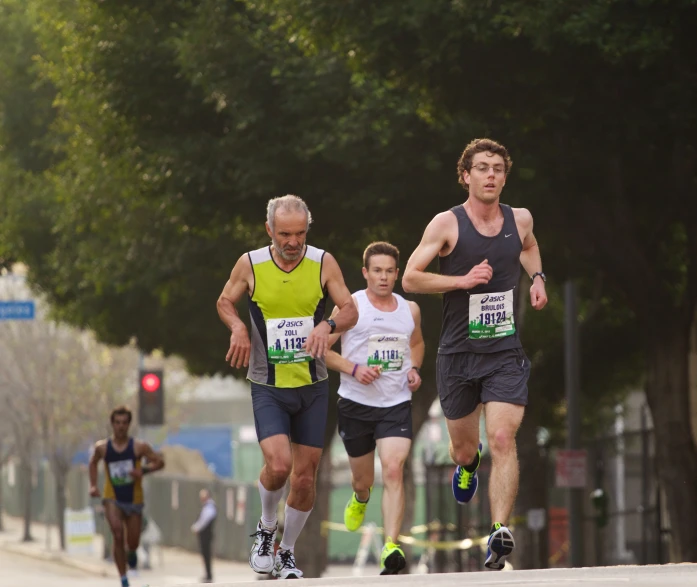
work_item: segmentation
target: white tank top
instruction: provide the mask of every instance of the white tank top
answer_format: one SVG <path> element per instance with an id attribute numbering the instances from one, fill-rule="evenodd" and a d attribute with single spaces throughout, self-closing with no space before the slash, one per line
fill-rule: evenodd
<path id="1" fill-rule="evenodd" d="M 404 298 L 397 294 L 393 294 L 398 303 L 397 309 L 391 312 L 386 312 L 376 309 L 369 300 L 364 289 L 353 294 L 358 308 L 359 318 L 355 327 L 341 335 L 342 356 L 356 364 L 366 366 L 379 365 L 383 368 L 381 376 L 369 385 L 363 385 L 349 374 L 341 373 L 338 394 L 342 397 L 366 405 L 378 407 L 388 407 L 411 400 L 412 393 L 408 388 L 407 375 L 411 365 L 410 341 L 415 325 L 408 303 Z"/>

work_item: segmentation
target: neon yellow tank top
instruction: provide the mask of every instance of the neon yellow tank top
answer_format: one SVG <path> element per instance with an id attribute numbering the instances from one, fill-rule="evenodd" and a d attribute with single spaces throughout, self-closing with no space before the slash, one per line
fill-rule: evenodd
<path id="1" fill-rule="evenodd" d="M 327 378 L 327 369 L 324 359 L 313 359 L 302 347 L 313 328 L 323 319 L 328 294 L 321 285 L 321 271 L 324 251 L 311 246 L 306 246 L 306 252 L 300 263 L 290 272 L 283 271 L 273 260 L 270 246 L 248 253 L 254 274 L 254 290 L 248 300 L 251 323 L 251 354 L 247 378 L 252 382 L 282 388 L 299 388 Z"/>

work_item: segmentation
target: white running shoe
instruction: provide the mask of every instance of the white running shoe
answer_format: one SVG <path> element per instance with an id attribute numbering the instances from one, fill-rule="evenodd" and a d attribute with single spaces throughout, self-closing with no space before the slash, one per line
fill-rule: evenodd
<path id="1" fill-rule="evenodd" d="M 262 525 L 260 520 L 257 525 L 257 531 L 250 536 L 255 537 L 253 545 L 250 552 L 249 561 L 250 566 L 255 572 L 264 574 L 271 573 L 274 569 L 274 546 L 277 529 L 277 526 L 273 528 L 268 528 Z"/>
<path id="2" fill-rule="evenodd" d="M 505 567 L 506 557 L 510 555 L 516 546 L 512 534 L 508 528 L 500 524 L 495 524 L 488 541 L 488 551 L 485 563 L 485 567 L 494 570 L 501 570 Z"/>
<path id="3" fill-rule="evenodd" d="M 302 578 L 303 574 L 296 566 L 293 550 L 282 550 L 279 548 L 276 554 L 275 563 L 272 575 L 280 579 L 297 579 Z"/>

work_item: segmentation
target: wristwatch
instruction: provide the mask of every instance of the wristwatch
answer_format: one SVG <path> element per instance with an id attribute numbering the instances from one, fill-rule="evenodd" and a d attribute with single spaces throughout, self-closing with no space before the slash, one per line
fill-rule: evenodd
<path id="1" fill-rule="evenodd" d="M 412 366 L 411 369 L 416 370 L 417 374 L 421 375 L 420 374 L 420 367 L 414 366 Z"/>
<path id="2" fill-rule="evenodd" d="M 544 273 L 542 272 L 535 272 L 531 277 L 531 281 L 535 282 L 534 281 L 535 277 L 539 275 L 543 280 L 543 282 L 546 282 L 546 277 Z"/>
<path id="3" fill-rule="evenodd" d="M 330 334 L 334 332 L 336 328 L 336 324 L 334 320 L 330 318 L 325 320 L 330 326 L 331 328 Z"/>

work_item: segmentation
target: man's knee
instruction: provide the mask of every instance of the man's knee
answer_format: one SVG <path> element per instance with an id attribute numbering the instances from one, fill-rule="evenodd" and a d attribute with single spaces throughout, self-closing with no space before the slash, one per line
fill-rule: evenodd
<path id="1" fill-rule="evenodd" d="M 404 461 L 397 459 L 386 462 L 383 465 L 382 474 L 384 483 L 387 485 L 392 485 L 401 484 L 403 480 Z"/>
<path id="2" fill-rule="evenodd" d="M 135 552 L 138 548 L 140 544 L 140 537 L 139 533 L 134 532 L 128 534 L 126 539 L 127 545 L 129 550 Z"/>
<path id="3" fill-rule="evenodd" d="M 464 466 L 473 463 L 477 455 L 478 449 L 478 442 L 473 443 L 451 443 L 450 451 L 452 460 L 458 465 Z"/>
<path id="4" fill-rule="evenodd" d="M 373 486 L 374 482 L 374 473 L 369 474 L 367 473 L 357 472 L 353 473 L 352 484 L 354 491 L 360 492 L 369 490 Z"/>
<path id="5" fill-rule="evenodd" d="M 124 542 L 125 534 L 123 528 L 117 527 L 112 527 L 112 531 L 113 541 L 115 546 L 123 546 Z"/>
<path id="6" fill-rule="evenodd" d="M 503 427 L 497 427 L 488 435 L 489 447 L 491 453 L 493 457 L 502 456 L 515 452 L 516 447 L 515 436 L 515 432 L 509 428 Z"/>
<path id="7" fill-rule="evenodd" d="M 290 480 L 291 488 L 296 492 L 303 494 L 311 493 L 314 491 L 315 483 L 315 476 L 313 471 L 305 471 L 307 472 L 296 473 L 292 474 Z"/>
<path id="8" fill-rule="evenodd" d="M 282 457 L 273 457 L 267 460 L 266 466 L 271 476 L 277 479 L 287 479 L 291 473 L 292 467 L 292 462 L 290 459 L 286 459 Z"/>

